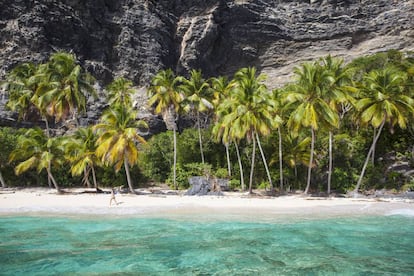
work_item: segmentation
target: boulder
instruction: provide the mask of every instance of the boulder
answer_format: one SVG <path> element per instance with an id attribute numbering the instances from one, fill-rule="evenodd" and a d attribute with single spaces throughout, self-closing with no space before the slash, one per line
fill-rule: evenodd
<path id="1" fill-rule="evenodd" d="M 221 191 L 229 189 L 228 188 L 228 180 L 224 179 L 211 178 L 207 178 L 203 176 L 195 176 L 189 178 L 190 189 L 184 194 L 187 195 L 192 195 L 190 196 L 196 195 L 200 196 L 207 195 L 223 195 Z"/>

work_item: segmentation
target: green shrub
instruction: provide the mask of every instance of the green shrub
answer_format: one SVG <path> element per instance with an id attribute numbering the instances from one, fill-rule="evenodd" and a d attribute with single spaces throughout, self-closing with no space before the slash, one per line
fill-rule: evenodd
<path id="1" fill-rule="evenodd" d="M 332 179 L 332 185 L 331 189 L 339 192 L 344 193 L 348 190 L 350 190 L 356 182 L 356 181 L 353 177 L 352 170 L 349 170 L 338 167 L 333 168 Z"/>
<path id="2" fill-rule="evenodd" d="M 221 178 L 225 179 L 229 178 L 228 171 L 226 168 L 219 168 L 215 171 L 214 176 L 216 176 L 217 178 Z"/>
<path id="3" fill-rule="evenodd" d="M 268 181 L 262 181 L 258 186 L 257 188 L 259 189 L 266 190 L 270 188 L 270 185 Z"/>
<path id="4" fill-rule="evenodd" d="M 177 164 L 176 177 L 176 182 L 179 189 L 185 189 L 189 188 L 189 183 L 188 179 L 193 176 L 204 176 L 208 177 L 212 176 L 212 172 L 211 165 L 206 163 L 205 164 L 199 163 L 191 163 L 183 165 L 181 164 Z M 166 182 L 172 188 L 174 188 L 173 179 L 173 172 L 170 172 L 170 173 Z"/>
<path id="5" fill-rule="evenodd" d="M 18 137 L 24 133 L 25 129 L 15 129 L 7 127 L 0 127 L 0 143 L 1 147 L 0 158 L 0 171 L 2 175 L 7 186 L 11 186 L 32 185 L 36 183 L 36 177 L 37 173 L 35 171 L 26 173 L 19 176 L 16 176 L 14 172 L 14 168 L 17 164 L 17 162 L 9 162 L 9 158 L 10 154 L 15 148 L 17 144 Z"/>
<path id="6" fill-rule="evenodd" d="M 160 182 L 165 182 L 169 175 L 172 170 L 173 162 L 173 134 L 170 130 L 153 136 L 144 147 L 142 152 L 140 156 L 140 160 L 139 165 L 142 170 L 143 175 L 148 178 Z"/>
<path id="7" fill-rule="evenodd" d="M 402 191 L 414 191 L 414 178 L 410 177 L 412 178 L 408 181 L 410 182 L 405 183 L 401 188 Z"/>
<path id="8" fill-rule="evenodd" d="M 212 167 L 210 164 L 204 163 L 188 163 L 190 164 L 185 164 L 184 167 L 187 172 L 190 176 L 204 176 L 208 177 L 212 176 Z"/>
<path id="9" fill-rule="evenodd" d="M 188 178 L 191 176 L 180 164 L 177 164 L 176 171 L 176 180 L 177 188 L 181 190 L 183 189 L 187 189 L 189 186 Z M 166 178 L 166 183 L 168 184 L 171 189 L 175 189 L 174 185 L 173 176 L 173 172 L 171 171 L 167 179 Z"/>
<path id="10" fill-rule="evenodd" d="M 229 182 L 229 188 L 232 190 L 237 190 L 241 189 L 241 184 L 239 179 L 231 179 Z"/>

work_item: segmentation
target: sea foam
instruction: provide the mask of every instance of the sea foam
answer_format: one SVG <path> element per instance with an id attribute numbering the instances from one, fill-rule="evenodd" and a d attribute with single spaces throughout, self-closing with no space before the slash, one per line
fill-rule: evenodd
<path id="1" fill-rule="evenodd" d="M 393 210 L 386 213 L 386 216 L 393 216 L 395 215 L 409 217 L 414 217 L 414 209 L 395 209 L 397 210 Z"/>

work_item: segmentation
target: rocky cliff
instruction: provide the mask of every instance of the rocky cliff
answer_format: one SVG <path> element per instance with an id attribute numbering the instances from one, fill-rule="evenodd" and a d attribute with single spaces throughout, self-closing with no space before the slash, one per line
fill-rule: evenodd
<path id="1" fill-rule="evenodd" d="M 239 67 L 254 66 L 268 75 L 268 84 L 271 88 L 286 83 L 294 65 L 329 54 L 343 57 L 347 60 L 363 55 L 391 49 L 414 50 L 414 0 L 213 0 L 87 0 L 0 0 L 0 78 L 15 65 L 24 61 L 45 61 L 51 52 L 58 50 L 73 51 L 85 67 L 104 85 L 110 82 L 114 76 L 126 76 L 142 87 L 147 85 L 151 76 L 161 69 L 172 68 L 182 75 L 192 68 L 202 69 L 206 76 L 221 75 L 232 75 Z"/>

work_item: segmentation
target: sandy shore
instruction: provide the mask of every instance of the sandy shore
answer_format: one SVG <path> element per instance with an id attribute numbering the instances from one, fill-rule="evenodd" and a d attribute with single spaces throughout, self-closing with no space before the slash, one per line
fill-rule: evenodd
<path id="1" fill-rule="evenodd" d="M 389 215 L 398 214 L 410 216 L 414 216 L 414 201 L 410 199 L 387 199 L 321 198 L 305 197 L 301 195 L 294 195 L 266 198 L 248 197 L 244 194 L 236 193 L 228 193 L 223 196 L 190 196 L 157 194 L 141 195 L 117 194 L 116 199 L 119 204 L 110 206 L 110 194 L 103 194 L 79 193 L 75 190 L 71 190 L 71 193 L 60 195 L 53 190 L 39 188 L 17 190 L 0 190 L 0 215 L 33 214 L 88 215 L 113 215 L 154 216 L 195 215 L 201 217 L 223 215 L 240 215 L 254 219 L 259 218 L 270 218 L 283 216 L 308 218 L 324 216 L 377 215 Z"/>

